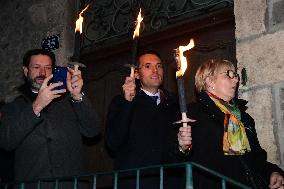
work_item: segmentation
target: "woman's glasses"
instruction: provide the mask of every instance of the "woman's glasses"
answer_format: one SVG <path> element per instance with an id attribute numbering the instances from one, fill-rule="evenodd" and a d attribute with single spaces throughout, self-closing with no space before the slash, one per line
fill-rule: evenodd
<path id="1" fill-rule="evenodd" d="M 224 73 L 228 76 L 228 78 L 232 79 L 237 78 L 239 81 L 239 76 L 235 71 L 231 70 L 227 70 L 226 72 L 221 72 Z"/>

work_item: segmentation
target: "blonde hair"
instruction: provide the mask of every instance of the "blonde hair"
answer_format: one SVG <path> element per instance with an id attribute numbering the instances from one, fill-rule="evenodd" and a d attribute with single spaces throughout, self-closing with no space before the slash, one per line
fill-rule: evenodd
<path id="1" fill-rule="evenodd" d="M 208 77 L 212 79 L 215 79 L 218 73 L 222 68 L 226 67 L 230 68 L 235 69 L 235 67 L 232 62 L 231 62 L 227 60 L 215 59 L 211 59 L 206 61 L 199 67 L 195 76 L 195 84 L 197 92 L 199 93 L 202 91 L 206 91 L 207 89 L 206 80 Z"/>

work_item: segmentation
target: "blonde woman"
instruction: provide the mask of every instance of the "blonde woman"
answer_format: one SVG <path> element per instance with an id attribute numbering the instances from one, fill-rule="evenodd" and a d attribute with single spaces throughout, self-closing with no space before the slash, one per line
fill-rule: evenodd
<path id="1" fill-rule="evenodd" d="M 198 94 L 197 102 L 189 105 L 189 117 L 197 121 L 192 123 L 191 132 L 189 128 L 180 128 L 178 135 L 179 146 L 182 150 L 186 150 L 190 143 L 192 134 L 192 148 L 189 154 L 189 159 L 242 183 L 250 186 L 256 189 L 270 188 L 271 189 L 283 189 L 284 180 L 283 177 L 283 171 L 275 165 L 266 161 L 266 153 L 261 147 L 258 141 L 253 119 L 245 111 L 245 104 L 234 99 L 239 80 L 236 70 L 233 64 L 226 60 L 209 60 L 200 66 L 195 77 L 195 83 Z M 199 172 L 194 172 L 193 176 L 194 180 L 194 189 L 201 189 L 208 188 L 213 189 L 221 188 L 221 181 L 212 176 Z M 235 188 L 230 185 L 226 188 Z"/>

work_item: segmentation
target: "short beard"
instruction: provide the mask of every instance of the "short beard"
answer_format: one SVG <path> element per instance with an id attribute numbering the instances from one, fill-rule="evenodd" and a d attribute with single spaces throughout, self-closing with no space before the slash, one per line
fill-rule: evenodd
<path id="1" fill-rule="evenodd" d="M 33 79 L 28 77 L 27 80 L 28 83 L 32 91 L 37 92 L 39 92 L 40 89 L 42 84 L 37 83 L 36 80 L 38 77 L 37 77 Z"/>

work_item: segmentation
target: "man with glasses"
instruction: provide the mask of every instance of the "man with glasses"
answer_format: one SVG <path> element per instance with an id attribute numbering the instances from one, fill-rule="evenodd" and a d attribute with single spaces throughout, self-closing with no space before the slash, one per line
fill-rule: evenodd
<path id="1" fill-rule="evenodd" d="M 126 77 L 123 87 L 123 95 L 118 96 L 113 99 L 109 107 L 109 111 L 107 116 L 106 139 L 107 146 L 114 158 L 114 169 L 117 170 L 143 167 L 168 163 L 175 162 L 173 151 L 172 149 L 178 149 L 175 142 L 177 132 L 172 123 L 178 120 L 178 103 L 176 97 L 172 94 L 165 90 L 160 88 L 163 80 L 163 68 L 160 56 L 157 52 L 148 50 L 140 54 L 138 60 L 138 66 L 134 77 Z M 159 169 L 149 170 L 141 171 L 140 188 L 143 189 L 159 188 Z M 164 188 L 182 188 L 181 176 L 174 171 L 165 171 Z M 118 180 L 119 188 L 135 188 L 136 180 L 136 173 L 126 173 Z M 135 79 L 139 82 L 136 86 Z"/>

